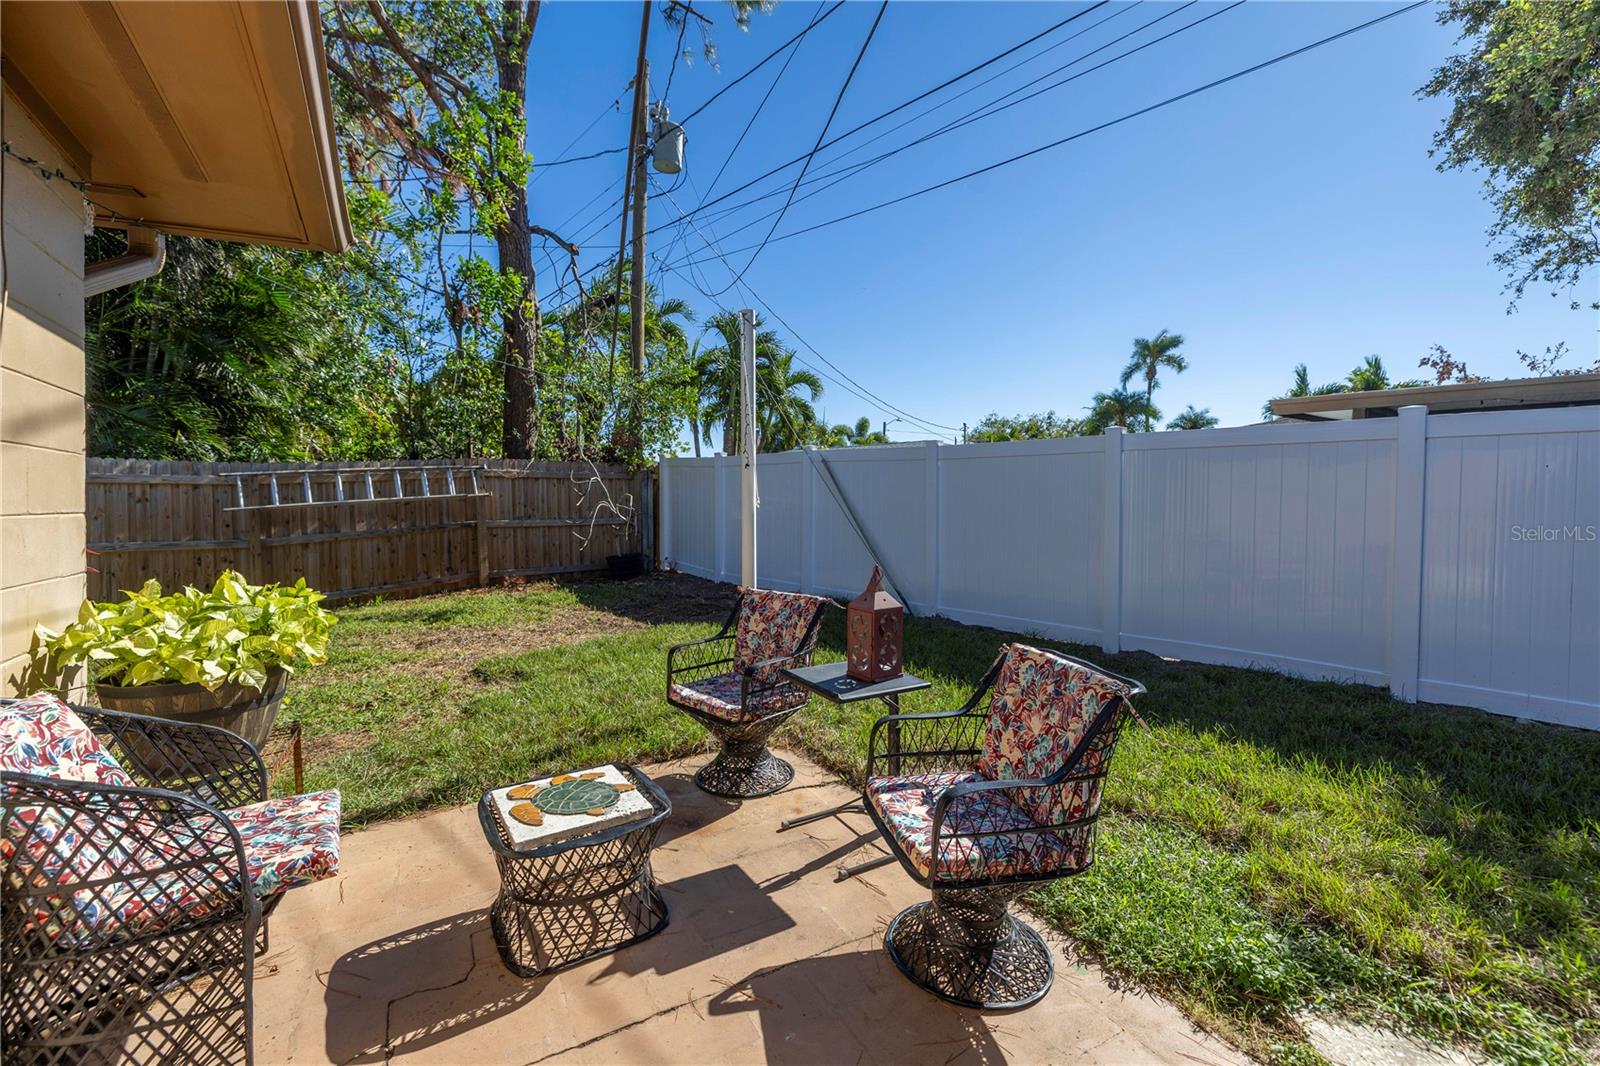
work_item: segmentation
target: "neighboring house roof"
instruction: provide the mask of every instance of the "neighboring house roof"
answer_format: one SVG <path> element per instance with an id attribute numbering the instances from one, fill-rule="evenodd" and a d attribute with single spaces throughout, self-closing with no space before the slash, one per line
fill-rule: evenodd
<path id="1" fill-rule="evenodd" d="M 352 240 L 339 167 L 316 4 L 289 0 L 185 3 L 93 2 L 28 3 L 7 1 L 1 11 L 4 84 L 77 173 L 92 183 L 84 195 L 97 203 L 97 225 L 142 225 L 156 230 L 247 242 L 342 251 Z"/>
<path id="2" fill-rule="evenodd" d="M 1281 419 L 1320 420 L 1395 416 L 1400 406 L 1421 405 L 1433 413 L 1600 404 L 1600 373 L 1582 374 L 1340 393 L 1270 400 L 1271 411 Z"/>

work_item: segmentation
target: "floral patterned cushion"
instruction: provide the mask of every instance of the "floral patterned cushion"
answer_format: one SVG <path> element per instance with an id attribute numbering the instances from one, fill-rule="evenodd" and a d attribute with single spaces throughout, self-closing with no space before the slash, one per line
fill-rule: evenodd
<path id="1" fill-rule="evenodd" d="M 821 597 L 762 589 L 741 589 L 735 639 L 735 666 L 737 671 L 766 660 L 791 655 L 798 651 L 809 626 L 828 601 Z M 776 677 L 779 668 L 768 668 L 757 673 L 757 681 L 769 681 Z"/>
<path id="2" fill-rule="evenodd" d="M 0 705 L 0 771 L 5 771 L 123 787 L 134 787 L 135 783 L 79 716 L 64 702 L 51 693 L 39 693 L 26 698 Z"/>
<path id="3" fill-rule="evenodd" d="M 51 940 L 73 945 L 160 931 L 184 917 L 204 917 L 229 899 L 225 880 L 210 873 L 217 850 L 232 847 L 226 835 L 216 828 L 202 832 L 186 826 L 164 826 L 142 817 L 107 814 L 95 819 L 88 810 L 65 815 L 60 809 L 27 808 L 21 819 L 31 862 L 25 867 L 35 888 L 60 887 L 62 893 L 36 897 L 32 928 L 42 929 Z M 166 867 L 187 862 L 197 865 L 175 871 Z"/>
<path id="4" fill-rule="evenodd" d="M 232 901 L 237 887 L 226 873 L 233 851 L 232 838 L 218 826 L 180 820 L 163 825 L 147 817 L 94 808 L 68 813 L 56 808 L 17 806 L 7 818 L 0 848 L 9 861 L 21 846 L 26 858 L 8 864 L 16 881 L 47 889 L 59 886 L 62 891 L 34 897 L 34 913 L 22 932 L 42 929 L 49 939 L 67 946 L 158 931 L 186 918 L 199 918 Z M 247 875 L 254 894 L 263 900 L 289 888 L 335 875 L 338 864 L 339 792 L 333 790 L 279 800 L 269 800 L 224 812 L 239 830 L 244 845 Z"/>
<path id="5" fill-rule="evenodd" d="M 792 684 L 784 684 L 753 696 L 749 707 L 741 706 L 741 673 L 730 672 L 684 684 L 672 684 L 669 689 L 669 696 L 675 703 L 686 704 L 711 715 L 732 722 L 752 721 L 772 712 L 801 706 L 807 702 L 808 692 Z"/>
<path id="6" fill-rule="evenodd" d="M 244 845 L 250 882 L 257 897 L 264 900 L 285 890 L 337 875 L 339 863 L 340 792 L 334 789 L 279 799 L 271 799 L 228 810 L 226 814 L 239 831 Z"/>
<path id="7" fill-rule="evenodd" d="M 1049 652 L 1014 643 L 1005 649 L 1005 659 L 991 695 L 989 714 L 978 770 L 993 780 L 1040 779 L 1060 770 L 1102 706 L 1113 697 L 1128 695 L 1129 689 L 1121 682 Z M 1095 814 L 1099 801 L 1099 781 L 1078 781 L 1058 787 L 1029 789 L 1017 800 L 1039 825 L 1055 825 Z"/>
<path id="8" fill-rule="evenodd" d="M 990 790 L 957 799 L 948 807 L 941 828 L 941 841 L 934 880 L 961 881 L 1067 871 L 1083 864 L 1088 833 L 1075 831 L 1065 838 L 1056 832 L 1037 829 L 1035 822 L 1000 790 Z M 869 778 L 866 794 L 902 852 L 925 879 L 933 865 L 932 821 L 934 809 L 941 793 L 956 784 L 986 779 L 974 771 Z M 1021 830 L 994 835 L 948 838 L 951 833 L 993 833 L 1006 830 Z"/>

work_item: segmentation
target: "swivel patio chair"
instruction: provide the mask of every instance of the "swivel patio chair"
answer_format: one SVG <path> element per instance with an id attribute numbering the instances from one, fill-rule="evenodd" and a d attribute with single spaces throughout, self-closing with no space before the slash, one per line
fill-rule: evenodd
<path id="1" fill-rule="evenodd" d="M 772 732 L 808 702 L 808 690 L 782 677 L 781 669 L 809 665 L 818 637 L 823 608 L 830 602 L 821 597 L 759 589 L 742 589 L 732 611 L 716 636 L 671 647 L 667 664 L 667 701 L 707 727 L 720 743 L 719 755 L 695 775 L 696 784 L 706 792 L 723 797 L 750 798 L 771 794 L 785 787 L 793 778 L 793 766 L 769 752 L 767 741 Z"/>
<path id="2" fill-rule="evenodd" d="M 264 921 L 289 888 L 334 875 L 338 867 L 339 793 L 333 790 L 269 801 L 266 770 L 257 750 L 235 733 L 210 726 L 74 706 L 43 694 L 0 703 L 0 933 L 0 1033 L 7 1061 L 49 1064 L 110 1061 L 207 1063 L 251 1061 L 251 972 Z"/>
<path id="3" fill-rule="evenodd" d="M 885 716 L 870 732 L 865 805 L 886 843 L 910 876 L 931 890 L 932 899 L 901 912 L 888 927 L 884 945 L 906 977 L 941 998 L 967 1007 L 1013 1009 L 1038 1001 L 1049 988 L 1054 973 L 1048 950 L 1038 932 L 1008 913 L 1011 901 L 1038 883 L 1082 873 L 1092 865 L 1101 786 L 1118 736 L 1141 685 L 1065 655 L 1015 644 L 1005 646 L 967 703 L 955 711 Z M 899 723 L 901 734 L 897 756 L 880 741 L 889 722 Z"/>

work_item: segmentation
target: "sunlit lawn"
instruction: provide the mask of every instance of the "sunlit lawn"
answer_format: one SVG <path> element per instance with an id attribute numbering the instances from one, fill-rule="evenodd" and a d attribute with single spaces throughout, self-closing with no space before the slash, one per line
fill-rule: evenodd
<path id="1" fill-rule="evenodd" d="M 1596 1035 L 1600 977 L 1600 734 L 1502 720 L 1476 711 L 1396 704 L 1381 690 L 1292 679 L 1271 673 L 1177 663 L 1046 642 L 1143 680 L 1151 691 L 1138 704 L 1151 729 L 1127 731 L 1110 778 L 1097 867 L 1035 894 L 1034 905 L 1118 974 L 1173 997 L 1202 1021 L 1264 1058 L 1316 1060 L 1292 1018 L 1303 1010 L 1338 1010 L 1461 1041 L 1500 1061 L 1576 1061 Z M 327 665 L 298 675 L 285 718 L 304 723 L 308 787 L 341 787 L 347 819 L 360 824 L 434 806 L 471 802 L 488 786 L 596 762 L 649 760 L 710 750 L 705 733 L 662 700 L 666 647 L 714 631 L 732 590 L 684 578 L 653 578 L 626 584 L 539 585 L 346 609 Z M 914 618 L 907 621 L 906 665 L 934 686 L 905 700 L 907 711 L 956 707 L 1011 634 Z M 875 708 L 814 702 L 779 738 L 849 778 L 858 774 Z M 822 658 L 840 658 L 843 626 L 835 612 L 823 634 Z"/>

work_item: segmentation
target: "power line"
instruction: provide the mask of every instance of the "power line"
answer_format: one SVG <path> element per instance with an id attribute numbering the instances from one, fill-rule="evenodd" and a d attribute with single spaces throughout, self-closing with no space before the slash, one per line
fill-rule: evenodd
<path id="1" fill-rule="evenodd" d="M 816 177 L 814 182 L 838 175 L 837 179 L 800 199 L 808 199 L 900 153 L 976 122 L 983 120 L 1122 60 L 1241 6 L 1246 0 L 1238 0 L 1174 30 L 1019 99 L 1002 104 L 1007 98 L 1106 49 L 1194 5 L 1199 0 L 1191 0 L 1173 11 L 1159 16 L 1128 32 L 966 113 L 959 118 L 868 160 L 837 169 Z M 954 101 L 957 97 L 881 133 L 837 158 L 842 159 L 881 138 Z M 712 217 L 723 217 L 778 194 L 776 189 L 715 212 Z M 723 238 L 747 229 L 772 215 L 768 213 L 750 221 L 727 234 Z M 1117 16 L 1113 15 L 1080 32 L 1085 32 Z"/>
<path id="2" fill-rule="evenodd" d="M 575 137 L 559 152 L 557 156 L 563 156 L 586 137 L 605 116 L 619 106 L 626 89 L 622 92 L 609 104 Z M 549 164 L 536 164 L 537 173 L 529 183 L 530 189 L 543 175 L 542 167 L 555 165 L 559 163 L 576 162 L 576 159 L 559 159 Z"/>
<path id="3" fill-rule="evenodd" d="M 888 6 L 888 0 L 883 0 L 878 11 L 843 83 L 838 92 L 825 122 L 793 185 L 784 204 L 760 245 L 755 249 L 746 265 L 722 292 L 736 285 L 754 264 L 792 203 L 796 192 L 815 156 L 820 149 L 850 85 L 875 35 Z"/>
<path id="4" fill-rule="evenodd" d="M 663 105 L 667 102 L 680 55 L 682 51 L 684 35 L 688 24 L 688 15 L 684 14 L 681 18 L 668 75 L 661 98 Z M 688 13 L 692 13 L 692 1 L 686 5 Z"/>
<path id="5" fill-rule="evenodd" d="M 709 107 L 718 99 L 760 69 L 784 50 L 803 37 L 823 21 L 844 6 L 844 0 L 838 0 L 825 12 L 750 68 L 715 93 L 681 120 L 679 124 L 685 124 Z"/>
<path id="6" fill-rule="evenodd" d="M 746 282 L 740 281 L 738 285 L 753 301 L 760 304 L 818 358 L 834 370 L 843 380 L 838 382 L 862 400 L 884 412 L 896 415 L 936 435 L 938 429 L 956 429 L 923 419 L 890 403 L 853 379 L 801 336 Z M 702 231 L 691 219 L 689 224 L 712 251 L 716 253 L 731 275 L 734 267 L 717 248 L 715 242 Z M 686 280 L 708 298 L 721 305 L 717 295 L 709 292 L 691 277 L 686 276 L 670 265 L 665 265 L 668 270 Z M 682 208 L 668 195 L 668 200 L 682 213 Z M 813 367 L 819 373 L 836 381 L 819 367 Z"/>
<path id="7" fill-rule="evenodd" d="M 804 41 L 802 35 L 795 38 L 796 44 L 792 49 L 737 139 L 725 158 L 701 199 L 713 190 L 767 104 L 778 85 L 782 80 L 799 50 L 800 42 Z M 827 0 L 820 0 L 810 24 L 814 26 L 821 16 Z"/>
<path id="8" fill-rule="evenodd" d="M 708 207 L 747 189 L 753 185 L 798 163 L 806 162 L 820 150 L 831 146 L 929 96 L 962 80 L 1063 26 L 1105 5 L 1110 0 L 1100 0 L 1086 8 L 996 55 L 893 107 L 816 147 L 809 153 L 803 154 L 773 168 L 729 192 L 696 206 L 688 214 L 696 214 Z"/>
<path id="9" fill-rule="evenodd" d="M 861 124 L 821 146 L 825 148 L 938 91 L 963 79 L 1075 20 L 1106 4 L 1109 0 L 1101 0 L 1084 10 L 1057 22 L 1050 27 L 924 92 Z M 844 0 L 838 0 L 812 22 L 706 101 L 682 120 L 685 124 L 722 95 L 734 87 L 838 10 Z M 711 201 L 703 201 L 690 212 L 680 212 L 680 218 L 665 224 L 677 225 L 689 216 L 730 197 L 806 158 L 800 156 Z M 585 246 L 604 228 L 604 220 L 624 197 L 620 197 L 580 227 L 584 234 L 575 242 Z M 586 272 L 586 276 L 594 274 L 602 264 L 598 264 Z"/>
<path id="10" fill-rule="evenodd" d="M 1155 103 L 1020 153 L 934 184 L 822 222 L 770 238 L 762 244 L 785 240 L 860 217 L 1004 167 L 1177 103 L 1329 44 L 1426 5 L 1432 0 L 1417 0 L 1415 2 L 1342 31 Z M 757 246 L 752 245 L 734 250 L 733 255 Z"/>

